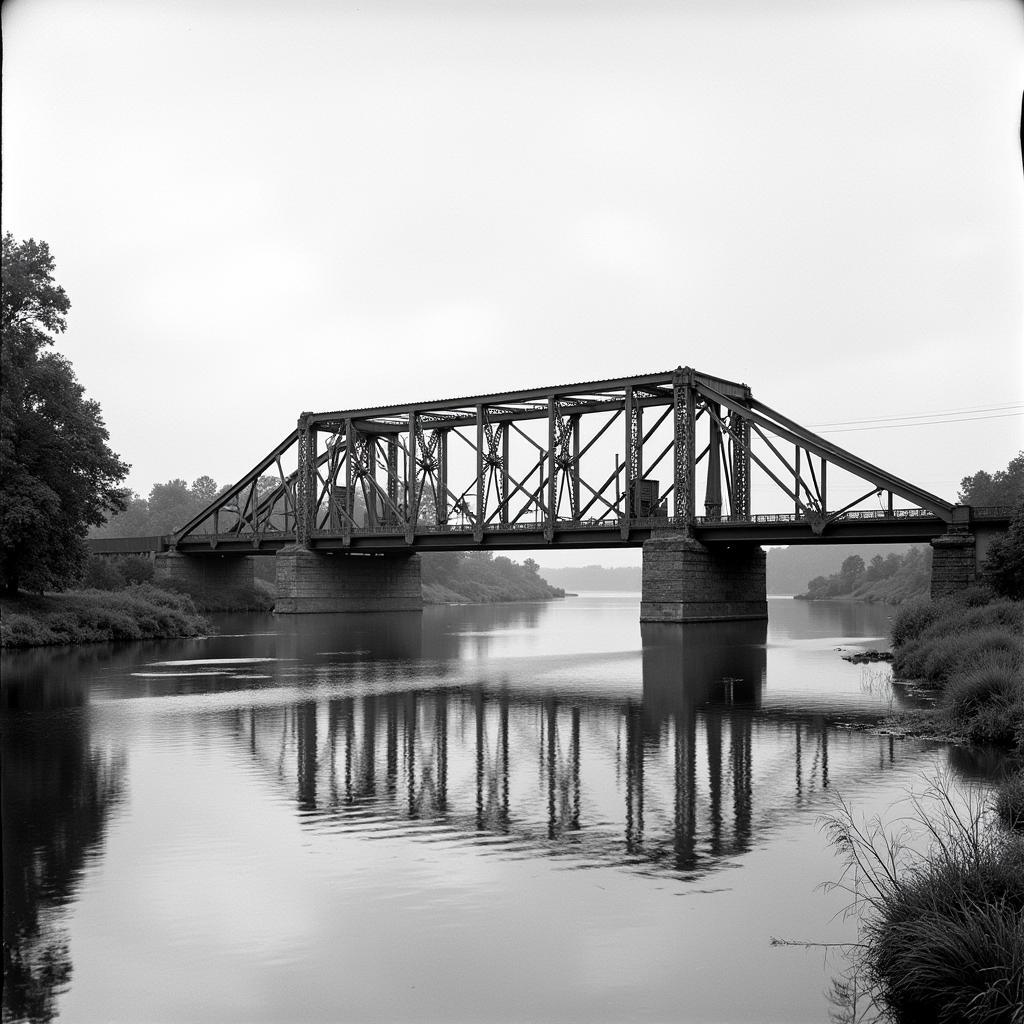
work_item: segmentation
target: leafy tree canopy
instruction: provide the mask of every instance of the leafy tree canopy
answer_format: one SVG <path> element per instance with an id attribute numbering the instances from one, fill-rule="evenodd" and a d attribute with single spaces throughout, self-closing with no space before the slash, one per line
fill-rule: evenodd
<path id="1" fill-rule="evenodd" d="M 102 525 L 92 531 L 90 536 L 110 538 L 146 536 L 171 533 L 182 527 L 207 507 L 225 488 L 219 486 L 212 477 L 203 474 L 189 485 L 184 478 L 176 478 L 153 485 L 147 499 L 129 491 L 124 491 L 124 510 L 112 516 Z M 257 479 L 257 494 L 261 499 L 280 485 L 280 477 L 273 475 L 264 475 Z"/>
<path id="2" fill-rule="evenodd" d="M 1024 600 L 1024 499 L 1018 504 L 1008 532 L 994 541 L 989 549 L 983 568 L 985 577 L 999 594 L 1017 600 Z"/>
<path id="3" fill-rule="evenodd" d="M 0 586 L 9 593 L 20 587 L 60 589 L 74 580 L 85 561 L 84 538 L 89 527 L 103 522 L 108 512 L 124 508 L 125 494 L 117 486 L 130 468 L 107 446 L 108 436 L 98 403 L 86 398 L 69 361 L 54 351 L 45 351 L 65 328 L 70 303 L 64 290 L 53 281 L 54 262 L 46 242 L 18 242 L 7 232 L 2 240 L 2 296 L 0 300 L 0 544 Z"/>
<path id="4" fill-rule="evenodd" d="M 1024 498 L 1024 451 L 1020 451 L 1010 462 L 1006 470 L 997 470 L 994 474 L 981 470 L 971 476 L 964 477 L 961 481 L 958 499 L 959 503 L 980 506 L 1013 506 Z"/>

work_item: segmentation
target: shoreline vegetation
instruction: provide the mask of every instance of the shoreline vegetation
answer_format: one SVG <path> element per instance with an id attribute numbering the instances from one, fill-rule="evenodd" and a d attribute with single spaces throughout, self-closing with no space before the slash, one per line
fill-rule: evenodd
<path id="1" fill-rule="evenodd" d="M 35 595 L 24 594 L 0 599 L 0 647 L 30 647 L 199 636 L 210 632 L 210 624 L 198 611 L 190 596 L 156 587 L 148 583 L 135 583 L 120 591 L 85 589 L 53 594 Z"/>
<path id="2" fill-rule="evenodd" d="M 975 789 L 959 795 L 948 773 L 929 781 L 922 793 L 910 793 L 910 814 L 884 823 L 879 816 L 861 822 L 842 797 L 822 824 L 827 838 L 845 864 L 839 878 L 824 887 L 844 891 L 851 898 L 847 910 L 857 918 L 858 942 L 846 945 L 850 965 L 844 976 L 833 982 L 833 1004 L 845 1011 L 834 1020 L 912 1022 L 933 1021 L 937 1024 L 1021 1024 L 1024 993 L 1024 771 L 1008 775 L 989 799 Z M 928 838 L 924 849 L 911 841 L 911 830 Z"/>
<path id="3" fill-rule="evenodd" d="M 897 685 L 911 685 L 929 692 L 935 699 L 934 707 L 901 711 L 889 716 L 879 727 L 885 731 L 983 745 L 1008 746 L 1024 757 L 1024 601 L 997 597 L 989 591 L 978 588 L 956 597 L 905 605 L 897 611 L 891 624 L 893 679 Z"/>
<path id="4" fill-rule="evenodd" d="M 200 636 L 214 631 L 206 614 L 235 611 L 272 611 L 276 592 L 267 570 L 273 571 L 272 560 L 259 569 L 252 586 L 186 589 L 170 581 L 153 584 L 153 562 L 135 555 L 116 559 L 93 556 L 88 559 L 78 588 L 44 595 L 21 594 L 0 598 L 0 648 L 15 648 Z M 550 600 L 565 597 L 564 589 L 550 586 L 538 573 L 538 565 L 530 559 L 521 564 L 489 552 L 453 553 L 421 556 L 424 604 L 467 604 Z"/>

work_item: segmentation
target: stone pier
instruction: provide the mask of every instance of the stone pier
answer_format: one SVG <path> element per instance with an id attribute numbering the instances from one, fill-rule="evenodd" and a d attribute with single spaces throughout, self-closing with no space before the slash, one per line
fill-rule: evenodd
<path id="1" fill-rule="evenodd" d="M 171 551 L 158 553 L 154 557 L 154 582 L 158 584 L 162 582 L 175 583 L 190 591 L 235 587 L 252 587 L 254 582 L 253 557 L 242 555 L 186 555 Z"/>
<path id="2" fill-rule="evenodd" d="M 412 611 L 423 609 L 419 555 L 370 555 L 313 551 L 308 548 L 296 545 L 282 549 L 275 557 L 277 598 L 274 611 L 280 614 L 348 612 Z"/>
<path id="3" fill-rule="evenodd" d="M 931 597 L 937 599 L 953 594 L 979 583 L 978 562 L 978 555 L 975 536 L 971 533 L 963 532 L 950 532 L 931 540 L 932 558 Z"/>
<path id="4" fill-rule="evenodd" d="M 757 544 L 733 544 L 710 547 L 674 531 L 667 531 L 655 535 L 643 544 L 642 591 L 640 622 L 706 622 L 767 619 L 766 580 L 766 555 Z"/>

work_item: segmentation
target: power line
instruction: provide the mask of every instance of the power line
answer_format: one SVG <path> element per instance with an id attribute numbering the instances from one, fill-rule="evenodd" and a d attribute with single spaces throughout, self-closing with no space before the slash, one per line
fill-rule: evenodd
<path id="1" fill-rule="evenodd" d="M 955 416 L 965 413 L 992 413 L 1010 409 L 1016 410 L 1024 404 L 1020 402 L 1014 402 L 1001 405 L 948 410 L 940 412 L 895 416 L 873 417 L 817 424 L 811 424 L 811 428 L 836 427 L 844 427 L 849 424 L 887 423 L 892 421 L 929 419 L 937 417 Z"/>
<path id="2" fill-rule="evenodd" d="M 950 417 L 928 421 L 901 423 L 883 423 L 873 426 L 844 427 L 829 429 L 827 433 L 849 432 L 858 431 L 891 429 L 921 426 L 940 425 L 945 423 L 968 422 L 1024 416 L 1024 409 L 1023 411 L 990 415 L 963 417 Z"/>

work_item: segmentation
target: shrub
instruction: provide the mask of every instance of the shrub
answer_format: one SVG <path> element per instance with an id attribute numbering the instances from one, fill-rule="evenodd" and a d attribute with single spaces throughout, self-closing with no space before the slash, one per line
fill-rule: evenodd
<path id="1" fill-rule="evenodd" d="M 0 643 L 6 647 L 39 646 L 51 644 L 55 642 L 52 634 L 42 622 L 29 616 L 16 613 L 11 613 L 3 616 L 0 620 Z"/>
<path id="2" fill-rule="evenodd" d="M 115 591 L 123 589 L 126 584 L 126 580 L 113 560 L 104 556 L 90 555 L 85 563 L 80 584 L 83 588 L 107 591 Z"/>
<path id="3" fill-rule="evenodd" d="M 1024 698 L 1024 682 L 1021 677 L 1020 671 L 1004 664 L 997 653 L 985 658 L 982 664 L 957 674 L 948 682 L 944 697 L 951 711 L 961 717 L 968 717 L 983 706 L 995 703 L 1004 708 L 1018 700 Z"/>
<path id="4" fill-rule="evenodd" d="M 1021 771 L 1003 781 L 997 792 L 994 806 L 999 819 L 1007 829 L 1024 832 L 1024 771 Z"/>
<path id="5" fill-rule="evenodd" d="M 79 632 L 79 622 L 76 616 L 68 612 L 56 612 L 47 616 L 45 622 L 53 638 L 51 642 L 55 644 L 69 644 L 77 641 Z"/>
<path id="6" fill-rule="evenodd" d="M 905 678 L 921 678 L 937 684 L 945 683 L 955 674 L 982 665 L 998 664 L 1014 670 L 1024 664 L 1024 641 L 1004 627 L 997 626 L 973 631 L 950 630 L 938 635 L 924 636 L 916 642 L 894 652 L 893 668 L 896 675 Z"/>
<path id="7" fill-rule="evenodd" d="M 0 642 L 4 646 L 38 646 L 55 644 L 137 640 L 150 638 L 199 635 L 210 627 L 196 612 L 195 608 L 188 596 L 168 593 L 147 583 L 116 592 L 91 589 L 38 600 L 34 603 L 20 602 L 21 611 L 5 614 L 0 629 Z"/>
<path id="8" fill-rule="evenodd" d="M 964 730 L 966 737 L 971 743 L 981 745 L 1003 745 L 1008 746 L 1014 743 L 1017 730 L 1024 715 L 1024 705 L 1008 709 L 1004 704 L 992 703 L 980 707 L 966 719 Z"/>
<path id="9" fill-rule="evenodd" d="M 138 556 L 130 556 L 118 561 L 118 569 L 128 585 L 153 581 L 154 573 L 154 564 L 150 559 Z"/>
<path id="10" fill-rule="evenodd" d="M 854 969 L 870 983 L 870 995 L 880 1017 L 902 1021 L 966 1022 L 994 1021 L 1019 1022 L 1024 998 L 1024 841 L 1009 832 L 987 826 L 984 802 L 973 793 L 963 800 L 953 793 L 948 777 L 931 783 L 923 798 L 913 798 L 913 821 L 932 843 L 924 853 L 912 846 L 906 824 L 892 832 L 877 817 L 861 825 L 845 802 L 825 821 L 826 834 L 844 858 L 845 868 L 839 880 L 829 887 L 845 889 L 852 897 L 851 910 L 858 915 L 860 941 L 853 949 Z"/>
<path id="11" fill-rule="evenodd" d="M 1024 635 L 1024 604 L 1004 600 L 1000 600 L 980 606 L 968 606 L 943 602 L 938 604 L 940 614 L 936 620 L 919 633 L 918 638 L 922 640 L 953 633 L 959 633 L 991 627 L 1001 627 Z"/>
<path id="12" fill-rule="evenodd" d="M 891 637 L 894 646 L 900 646 L 914 640 L 943 613 L 944 602 L 928 602 L 918 601 L 901 605 L 894 615 L 891 624 Z"/>

